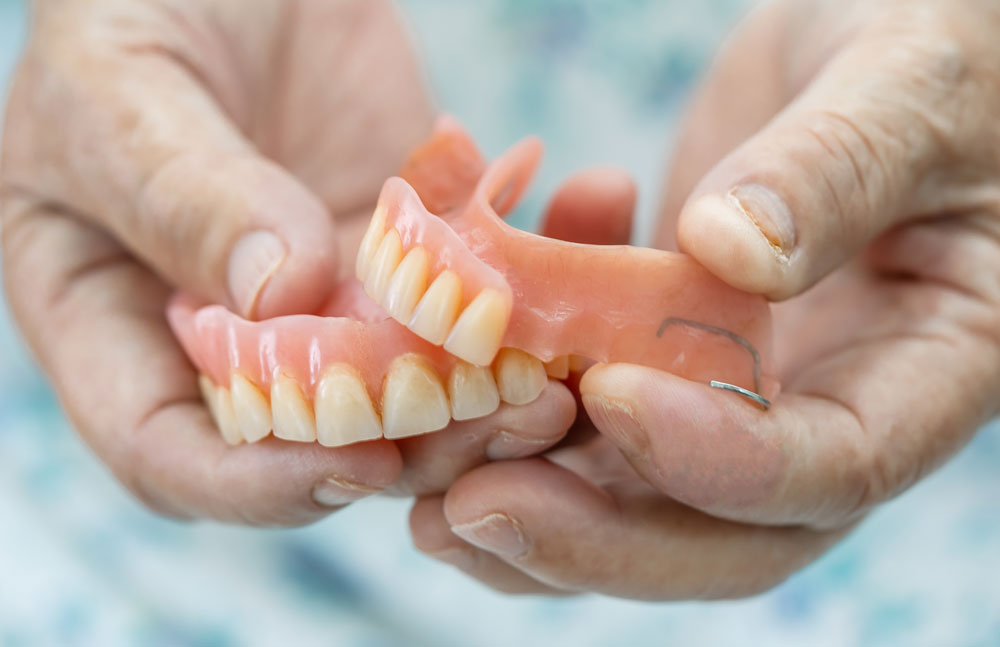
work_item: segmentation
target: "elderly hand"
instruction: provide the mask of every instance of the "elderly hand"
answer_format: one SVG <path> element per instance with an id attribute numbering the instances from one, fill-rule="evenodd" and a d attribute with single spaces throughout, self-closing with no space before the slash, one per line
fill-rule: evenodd
<path id="1" fill-rule="evenodd" d="M 399 443 L 380 441 L 334 449 L 275 440 L 230 449 L 220 438 L 199 398 L 194 372 L 166 325 L 163 308 L 175 286 L 224 304 L 244 316 L 261 318 L 310 310 L 326 300 L 337 281 L 354 267 L 354 254 L 382 183 L 430 129 L 433 113 L 416 60 L 397 16 L 385 1 L 295 2 L 226 0 L 177 2 L 69 0 L 35 4 L 31 39 L 11 91 L 3 142 L 2 198 L 4 278 L 15 319 L 53 383 L 73 424 L 124 484 L 155 510 L 180 517 L 207 517 L 258 524 L 298 524 L 315 520 L 339 506 L 390 486 L 400 491 L 435 491 L 471 466 L 495 458 L 527 455 L 558 441 L 572 420 L 574 405 L 568 390 L 555 383 L 531 406 L 502 408 L 489 418 L 454 425 L 448 431 Z"/>
<path id="2" fill-rule="evenodd" d="M 579 385 L 585 407 L 601 436 L 548 457 L 480 467 L 457 481 L 445 497 L 424 498 L 415 508 L 410 521 L 417 545 L 498 588 L 511 591 L 587 591 L 649 599 L 741 596 L 770 588 L 818 556 L 875 506 L 903 491 L 959 449 L 1000 406 L 1000 120 L 1000 6 L 976 0 L 861 0 L 841 2 L 789 1 L 770 3 L 752 14 L 724 51 L 695 101 L 683 132 L 670 182 L 660 245 L 670 245 L 676 228 L 678 246 L 732 285 L 782 301 L 775 306 L 777 367 L 785 389 L 766 413 L 734 394 L 633 365 L 601 365 L 590 370 Z"/>

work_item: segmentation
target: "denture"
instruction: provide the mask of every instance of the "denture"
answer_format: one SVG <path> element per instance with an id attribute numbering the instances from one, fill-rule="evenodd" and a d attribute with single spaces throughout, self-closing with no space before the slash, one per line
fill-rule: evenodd
<path id="1" fill-rule="evenodd" d="M 685 255 L 636 247 L 580 245 L 538 236 L 509 227 L 500 217 L 515 206 L 538 164 L 542 147 L 536 138 L 524 139 L 490 166 L 454 119 L 441 118 L 429 140 L 412 154 L 398 177 L 387 179 L 358 253 L 355 278 L 345 279 L 319 312 L 249 322 L 223 307 L 181 294 L 168 306 L 168 320 L 199 374 L 202 394 L 222 435 L 228 443 L 255 442 L 272 434 L 281 439 L 337 446 L 379 438 L 403 438 L 443 429 L 452 421 L 483 417 L 504 403 L 527 404 L 539 396 L 549 378 L 563 379 L 589 361 L 637 363 L 764 398 L 779 388 L 766 372 L 770 340 L 769 309 L 764 299 L 728 287 Z"/>

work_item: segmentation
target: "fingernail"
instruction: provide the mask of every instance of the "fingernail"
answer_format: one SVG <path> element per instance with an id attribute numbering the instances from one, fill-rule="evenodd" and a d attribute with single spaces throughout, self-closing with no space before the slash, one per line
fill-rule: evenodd
<path id="1" fill-rule="evenodd" d="M 449 548 L 428 554 L 433 558 L 451 565 L 463 571 L 472 571 L 476 565 L 476 554 L 473 548 Z"/>
<path id="2" fill-rule="evenodd" d="M 728 193 L 731 202 L 755 225 L 778 255 L 787 258 L 796 241 L 796 231 L 790 210 L 784 201 L 770 189 L 760 184 L 738 185 Z"/>
<path id="3" fill-rule="evenodd" d="M 313 499 L 319 504 L 326 507 L 339 507 L 353 502 L 380 492 L 380 489 L 356 483 L 337 477 L 329 477 L 315 486 L 312 493 Z"/>
<path id="4" fill-rule="evenodd" d="M 635 456 L 639 454 L 647 443 L 645 432 L 635 416 L 632 408 L 629 403 L 594 394 L 582 394 L 582 399 L 588 413 L 600 432 L 611 439 L 618 448 L 628 455 Z"/>
<path id="5" fill-rule="evenodd" d="M 228 284 L 231 296 L 241 315 L 245 317 L 253 317 L 260 295 L 270 279 L 278 270 L 286 258 L 287 252 L 284 244 L 277 236 L 268 231 L 254 231 L 243 236 L 234 246 L 229 259 L 228 276 Z"/>
<path id="6" fill-rule="evenodd" d="M 509 516 L 503 513 L 493 513 L 477 521 L 465 524 L 456 525 L 451 527 L 452 532 L 469 543 L 502 557 L 513 558 L 520 557 L 526 554 L 531 546 L 531 541 L 520 524 Z"/>
<path id="7" fill-rule="evenodd" d="M 552 439 L 534 439 L 526 438 L 505 430 L 496 431 L 486 446 L 485 452 L 488 460 L 506 460 L 531 456 L 541 451 L 553 443 Z"/>

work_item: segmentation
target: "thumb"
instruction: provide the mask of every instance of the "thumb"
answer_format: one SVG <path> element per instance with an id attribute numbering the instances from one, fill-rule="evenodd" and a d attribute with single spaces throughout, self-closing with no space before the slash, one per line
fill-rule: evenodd
<path id="1" fill-rule="evenodd" d="M 336 279 L 334 224 L 320 201 L 287 171 L 263 157 L 239 131 L 222 107 L 187 68 L 167 56 L 138 55 L 100 42 L 85 63 L 47 51 L 30 52 L 13 90 L 8 119 L 30 127 L 9 130 L 5 148 L 5 174 L 17 185 L 64 204 L 105 228 L 169 283 L 228 306 L 247 318 L 314 310 L 328 295 Z M 64 123 L 64 128 L 45 128 L 52 123 Z M 34 100 L 46 91 L 47 101 Z"/>
<path id="2" fill-rule="evenodd" d="M 719 277 L 741 289 L 779 300 L 800 293 L 857 253 L 876 236 L 913 213 L 907 211 L 923 193 L 930 194 L 929 178 L 959 120 L 953 88 L 959 82 L 942 59 L 948 55 L 924 43 L 887 43 L 882 38 L 856 42 L 836 55 L 798 98 L 766 126 L 721 161 L 701 180 L 682 210 L 678 224 L 678 245 Z M 894 48 L 907 54 L 887 57 L 879 53 Z M 942 78 L 927 79 L 929 73 Z"/>

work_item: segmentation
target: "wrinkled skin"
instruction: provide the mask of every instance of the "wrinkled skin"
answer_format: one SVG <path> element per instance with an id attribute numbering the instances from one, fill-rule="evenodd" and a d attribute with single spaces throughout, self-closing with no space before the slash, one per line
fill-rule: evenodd
<path id="1" fill-rule="evenodd" d="M 199 398 L 193 370 L 165 324 L 164 306 L 174 288 L 186 289 L 253 318 L 308 311 L 326 300 L 338 279 L 352 272 L 355 250 L 382 183 L 429 132 L 434 113 L 405 32 L 391 4 L 367 1 L 295 2 L 278 1 L 206 0 L 185 2 L 64 0 L 35 4 L 30 41 L 12 87 L 4 131 L 2 175 L 3 260 L 6 289 L 15 320 L 53 384 L 72 422 L 95 452 L 133 493 L 158 512 L 185 518 L 203 517 L 265 525 L 310 523 L 344 504 L 388 488 L 401 493 L 440 491 L 464 471 L 491 458 L 526 456 L 557 442 L 573 420 L 574 401 L 563 385 L 552 383 L 532 405 L 502 408 L 488 418 L 457 424 L 441 433 L 397 443 L 382 441 L 335 449 L 273 441 L 232 449 L 223 444 Z"/>
<path id="2" fill-rule="evenodd" d="M 647 600 L 744 596 L 773 587 L 835 543 L 874 507 L 908 488 L 963 446 L 1000 405 L 1000 103 L 1000 4 L 973 0 L 859 0 L 848 2 L 790 0 L 765 4 L 749 16 L 724 49 L 693 102 L 667 183 L 659 245 L 678 245 L 727 282 L 782 302 L 774 307 L 782 393 L 767 414 L 731 395 L 642 367 L 611 364 L 590 369 L 581 382 L 582 402 L 601 436 L 538 458 L 482 466 L 461 477 L 445 495 L 420 499 L 410 517 L 417 547 L 498 589 L 514 592 L 592 591 Z"/>

